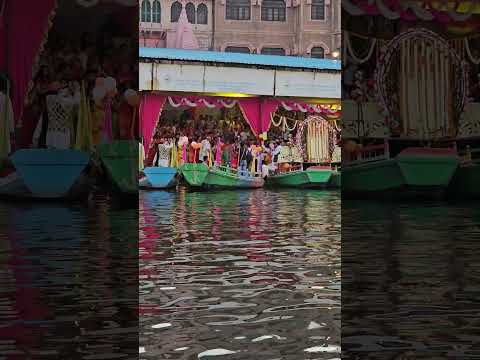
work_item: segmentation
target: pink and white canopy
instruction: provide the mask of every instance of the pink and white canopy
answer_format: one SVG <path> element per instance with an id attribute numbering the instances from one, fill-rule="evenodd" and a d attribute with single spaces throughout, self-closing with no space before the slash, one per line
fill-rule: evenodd
<path id="1" fill-rule="evenodd" d="M 340 117 L 340 111 L 332 108 L 327 105 L 310 104 L 303 102 L 282 100 L 273 98 L 229 98 L 202 96 L 167 96 L 152 94 L 144 94 L 140 107 L 141 130 L 143 135 L 144 145 L 146 152 L 150 148 L 153 136 L 159 120 L 163 108 L 166 103 L 175 108 L 185 107 L 198 108 L 196 107 L 219 108 L 232 108 L 237 105 L 239 106 L 246 121 L 247 121 L 255 135 L 259 135 L 269 130 L 272 115 L 280 106 L 289 111 L 300 111 L 305 113 L 328 116 Z"/>

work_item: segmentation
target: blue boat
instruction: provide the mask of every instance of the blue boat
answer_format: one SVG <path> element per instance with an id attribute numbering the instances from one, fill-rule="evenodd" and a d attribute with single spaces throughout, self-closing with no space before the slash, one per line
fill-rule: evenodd
<path id="1" fill-rule="evenodd" d="M 11 161 L 26 187 L 31 192 L 30 196 L 36 198 L 63 198 L 72 196 L 71 191 L 74 186 L 81 177 L 83 172 L 90 160 L 90 157 L 88 153 L 76 150 L 44 149 L 23 149 L 14 153 L 11 157 Z"/>
<path id="2" fill-rule="evenodd" d="M 177 169 L 170 167 L 146 167 L 143 171 L 145 178 L 140 184 L 141 187 L 159 189 L 164 189 L 174 187 L 176 184 L 176 179 Z"/>

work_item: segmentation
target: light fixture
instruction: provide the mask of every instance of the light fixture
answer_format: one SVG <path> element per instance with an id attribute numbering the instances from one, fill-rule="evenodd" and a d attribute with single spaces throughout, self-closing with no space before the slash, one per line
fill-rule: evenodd
<path id="1" fill-rule="evenodd" d="M 338 58 L 340 56 L 340 52 L 338 51 L 333 51 L 332 53 L 332 57 L 334 58 Z"/>

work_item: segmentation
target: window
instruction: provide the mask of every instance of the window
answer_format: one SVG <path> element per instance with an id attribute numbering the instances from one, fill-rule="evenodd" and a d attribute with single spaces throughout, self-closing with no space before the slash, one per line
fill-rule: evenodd
<path id="1" fill-rule="evenodd" d="M 153 3 L 152 20 L 152 22 L 157 23 L 161 23 L 161 5 L 159 0 L 155 0 Z"/>
<path id="2" fill-rule="evenodd" d="M 171 7 L 171 22 L 178 22 L 182 8 L 182 4 L 179 2 L 177 1 L 173 3 Z"/>
<path id="3" fill-rule="evenodd" d="M 263 0 L 262 4 L 261 13 L 261 17 L 262 21 L 282 21 L 282 22 L 286 21 L 286 5 L 284 0 Z"/>
<path id="4" fill-rule="evenodd" d="M 311 9 L 311 19 L 314 20 L 325 20 L 325 0 L 312 0 Z"/>
<path id="5" fill-rule="evenodd" d="M 279 55 L 284 56 L 285 54 L 285 50 L 282 48 L 262 48 L 261 53 L 261 54 L 268 55 Z"/>
<path id="6" fill-rule="evenodd" d="M 197 24 L 208 24 L 208 9 L 206 5 L 204 4 L 199 4 L 197 8 Z"/>
<path id="7" fill-rule="evenodd" d="M 150 1 L 148 0 L 143 0 L 141 6 L 141 21 L 144 22 L 151 22 L 151 8 Z"/>
<path id="8" fill-rule="evenodd" d="M 313 47 L 311 50 L 311 57 L 314 58 L 324 58 L 324 49 L 321 47 Z"/>
<path id="9" fill-rule="evenodd" d="M 251 5 L 250 0 L 226 0 L 226 19 L 231 20 L 250 20 L 251 16 Z"/>
<path id="10" fill-rule="evenodd" d="M 188 3 L 186 6 L 186 10 L 188 21 L 189 23 L 194 24 L 195 24 L 195 16 L 196 18 L 195 11 L 195 7 L 193 3 Z"/>
<path id="11" fill-rule="evenodd" d="M 250 49 L 247 47 L 240 47 L 230 46 L 225 48 L 225 52 L 240 53 L 250 53 Z"/>

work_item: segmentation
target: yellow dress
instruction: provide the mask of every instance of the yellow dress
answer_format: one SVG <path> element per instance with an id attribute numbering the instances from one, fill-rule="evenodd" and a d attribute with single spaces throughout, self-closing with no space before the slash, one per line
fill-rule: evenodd
<path id="1" fill-rule="evenodd" d="M 97 106 L 96 106 L 94 111 L 93 112 L 92 136 L 94 145 L 98 145 L 101 143 L 105 117 L 105 113 L 103 109 Z"/>

